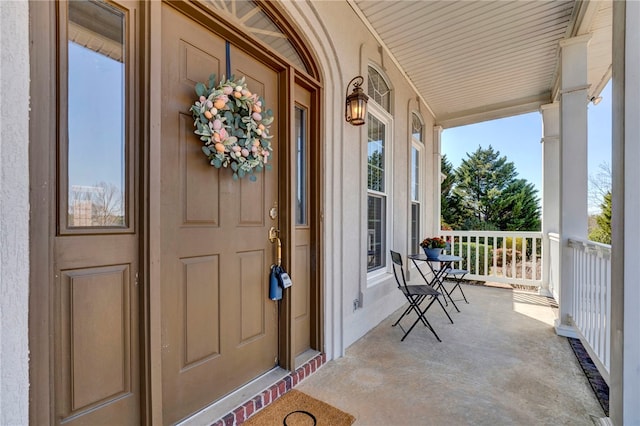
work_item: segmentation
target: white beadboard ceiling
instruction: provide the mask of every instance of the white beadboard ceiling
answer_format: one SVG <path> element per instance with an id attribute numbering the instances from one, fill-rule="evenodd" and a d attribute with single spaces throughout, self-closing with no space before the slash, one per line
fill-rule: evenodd
<path id="1" fill-rule="evenodd" d="M 557 97 L 559 41 L 577 35 L 590 33 L 588 78 L 591 85 L 590 96 L 597 96 L 611 76 L 611 0 L 585 1 L 562 0 L 546 1 L 539 0 L 479 1 L 429 0 L 413 1 L 347 0 L 387 52 L 405 73 L 435 116 L 437 124 L 450 127 L 534 111 Z"/>

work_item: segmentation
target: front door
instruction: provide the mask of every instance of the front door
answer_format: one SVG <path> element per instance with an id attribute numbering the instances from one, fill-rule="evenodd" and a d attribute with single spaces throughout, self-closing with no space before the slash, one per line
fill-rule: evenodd
<path id="1" fill-rule="evenodd" d="M 200 409 L 277 365 L 278 305 L 268 297 L 268 276 L 275 250 L 268 237 L 270 227 L 278 224 L 270 216 L 270 209 L 278 206 L 278 73 L 231 45 L 208 28 L 187 17 L 165 3 L 162 12 L 162 81 L 161 195 L 160 206 L 163 416 L 164 422 L 175 422 Z M 228 62 L 235 78 L 245 77 L 249 89 L 263 97 L 276 118 L 271 127 L 273 154 L 270 158 L 272 169 L 258 174 L 255 183 L 246 178 L 234 180 L 230 169 L 216 169 L 209 164 L 201 149 L 202 143 L 194 133 L 193 120 L 189 108 L 196 99 L 194 87 L 197 82 L 207 82 L 210 74 L 215 72 L 217 82 L 224 73 Z"/>

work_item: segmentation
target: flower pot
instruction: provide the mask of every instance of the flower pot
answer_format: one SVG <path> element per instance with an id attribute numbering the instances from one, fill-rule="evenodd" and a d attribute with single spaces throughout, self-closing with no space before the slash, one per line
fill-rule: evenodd
<path id="1" fill-rule="evenodd" d="M 439 257 L 442 252 L 442 248 L 424 248 L 424 251 L 427 257 L 427 258 L 431 259 Z"/>

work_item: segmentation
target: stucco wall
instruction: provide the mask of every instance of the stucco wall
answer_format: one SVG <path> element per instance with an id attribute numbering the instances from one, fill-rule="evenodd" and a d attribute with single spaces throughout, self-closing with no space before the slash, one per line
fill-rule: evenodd
<path id="1" fill-rule="evenodd" d="M 392 274 L 388 273 L 373 283 L 367 281 L 366 253 L 367 229 L 367 130 L 366 126 L 354 127 L 344 121 L 344 98 L 347 83 L 357 75 L 367 76 L 367 67 L 371 64 L 382 70 L 392 86 L 392 134 L 389 153 L 393 158 L 392 177 L 389 200 L 392 204 L 391 237 L 387 243 L 386 252 L 392 249 L 407 255 L 409 243 L 409 191 L 410 115 L 413 110 L 419 112 L 424 121 L 424 178 L 432 175 L 433 161 L 433 119 L 426 106 L 416 100 L 417 96 L 403 74 L 395 65 L 347 2 L 283 2 L 292 17 L 304 31 L 305 36 L 320 63 L 324 88 L 325 126 L 323 130 L 325 162 L 325 287 L 326 351 L 330 357 L 342 356 L 345 349 L 403 304 L 405 300 L 397 289 Z M 424 183 L 423 209 L 430 212 L 428 188 L 433 187 Z M 427 232 L 433 220 L 427 212 L 423 216 L 422 233 Z M 361 303 L 354 311 L 355 299 Z"/>
<path id="2" fill-rule="evenodd" d="M 0 236 L 0 425 L 17 425 L 28 424 L 28 305 L 29 273 L 28 228 L 29 220 L 28 143 L 29 89 L 28 2 L 24 1 L 0 1 Z"/>

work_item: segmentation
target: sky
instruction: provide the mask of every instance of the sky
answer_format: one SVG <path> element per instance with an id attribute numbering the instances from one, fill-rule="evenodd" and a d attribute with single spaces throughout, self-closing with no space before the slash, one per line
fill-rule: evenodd
<path id="1" fill-rule="evenodd" d="M 103 182 L 115 185 L 118 189 L 122 188 L 124 176 L 124 67 L 122 63 L 71 42 L 69 42 L 69 108 L 69 188 L 75 185 L 90 186 Z"/>
<path id="2" fill-rule="evenodd" d="M 522 178 L 534 184 L 538 192 L 538 197 L 542 196 L 542 147 L 541 143 L 542 131 L 541 114 L 537 112 L 443 130 L 441 149 L 454 168 L 458 167 L 463 159 L 467 159 L 467 154 L 476 151 L 479 146 L 486 149 L 490 145 L 514 164 L 518 173 L 518 178 Z M 588 131 L 589 135 L 588 158 L 588 172 L 590 177 L 598 173 L 599 167 L 604 162 L 611 164 L 611 80 L 601 94 L 603 99 L 598 105 L 588 104 Z"/>

